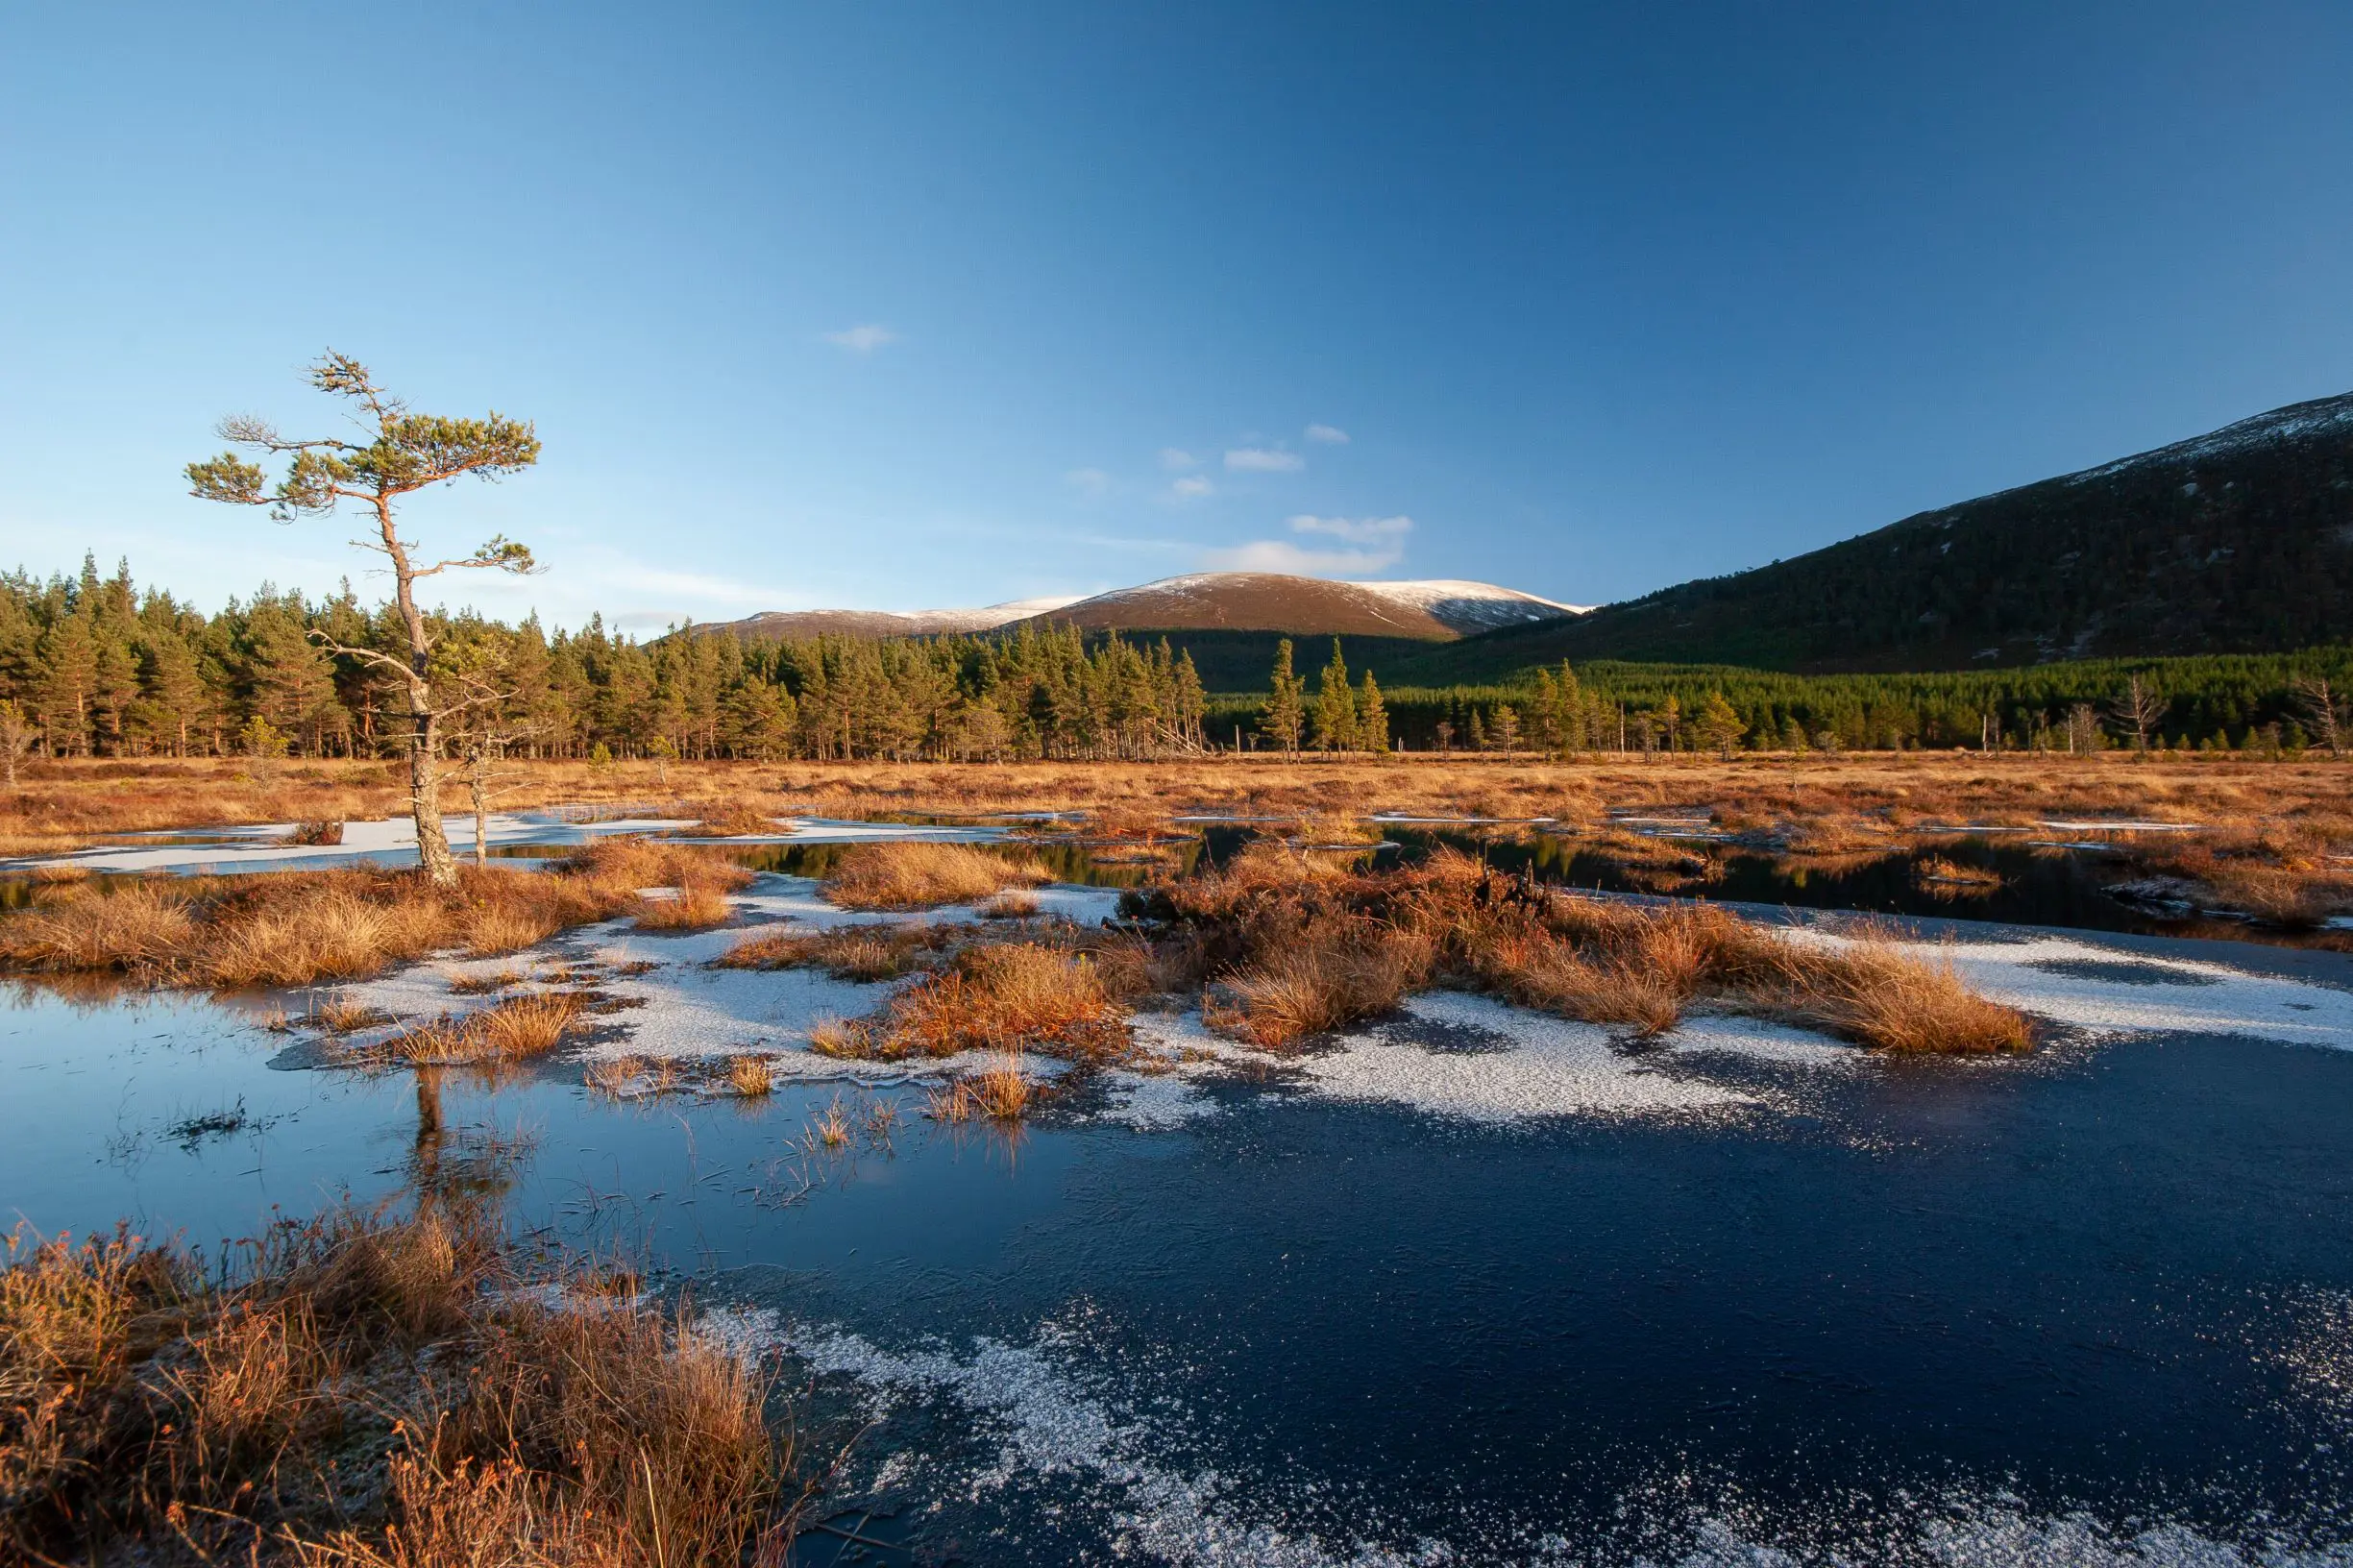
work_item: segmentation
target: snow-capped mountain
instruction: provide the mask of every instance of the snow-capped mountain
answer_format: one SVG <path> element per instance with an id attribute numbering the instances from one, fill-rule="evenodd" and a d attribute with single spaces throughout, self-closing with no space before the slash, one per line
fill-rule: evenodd
<path id="1" fill-rule="evenodd" d="M 725 629 L 755 638 L 778 638 L 830 635 L 877 638 L 979 632 L 1032 618 L 1075 602 L 1079 596 L 1057 596 L 1004 602 L 978 608 L 927 610 L 905 612 L 832 609 L 764 613 L 706 629 Z"/>
<path id="2" fill-rule="evenodd" d="M 1582 608 L 1487 583 L 1451 579 L 1378 582 L 1346 582 L 1265 573 L 1205 573 L 1177 576 L 1093 596 L 1018 600 L 979 609 L 899 612 L 839 610 L 772 612 L 719 626 L 751 637 L 835 635 L 880 637 L 982 631 L 1030 621 L 1070 624 L 1089 630 L 1158 631 L 1226 630 L 1287 633 L 1301 636 L 1354 635 L 1437 641 L 1584 613 Z"/>

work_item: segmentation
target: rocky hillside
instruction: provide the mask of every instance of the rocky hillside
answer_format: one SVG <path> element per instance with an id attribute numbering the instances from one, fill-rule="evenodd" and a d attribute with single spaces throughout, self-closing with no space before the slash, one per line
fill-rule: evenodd
<path id="1" fill-rule="evenodd" d="M 1497 632 L 1413 660 L 1413 679 L 1480 679 L 1558 658 L 1717 663 L 1799 671 L 1989 668 L 2078 657 L 2282 650 L 2353 638 L 2353 394 L 2287 406 L 2197 437 L 2095 468 L 1911 517 L 1803 556 L 1723 577 L 1690 582 L 1565 622 Z"/>

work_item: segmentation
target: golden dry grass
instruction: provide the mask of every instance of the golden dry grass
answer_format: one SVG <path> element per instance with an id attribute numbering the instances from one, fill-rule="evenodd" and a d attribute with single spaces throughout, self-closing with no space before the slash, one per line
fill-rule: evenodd
<path id="1" fill-rule="evenodd" d="M 1524 1005 L 1652 1036 L 1674 1026 L 1694 1004 L 1765 1013 L 1881 1049 L 1972 1052 L 2025 1049 L 2033 1032 L 2022 1013 L 1973 994 L 1947 967 L 1921 963 L 1875 931 L 1833 943 L 1774 930 L 1707 904 L 1642 905 L 1581 896 L 1500 876 L 1467 856 L 1443 851 L 1418 867 L 1376 874 L 1310 874 L 1292 858 L 1241 856 L 1220 873 L 1164 888 L 1156 900 L 1164 952 L 1178 943 L 1209 985 L 1203 1013 L 1213 1027 L 1278 1049 L 1393 1008 L 1406 992 L 1433 982 L 1479 987 Z"/>
<path id="2" fill-rule="evenodd" d="M 724 924 L 734 913 L 723 890 L 706 883 L 681 888 L 674 896 L 664 898 L 641 898 L 634 923 L 643 930 L 699 931 Z"/>
<path id="3" fill-rule="evenodd" d="M 411 1065 L 445 1066 L 527 1059 L 553 1050 L 587 1010 L 588 998 L 576 992 L 552 992 L 512 997 L 463 1017 L 412 1025 L 367 1054 Z"/>
<path id="4" fill-rule="evenodd" d="M 770 1094 L 773 1087 L 773 1069 L 768 1058 L 742 1054 L 733 1059 L 729 1065 L 727 1075 L 728 1084 L 733 1092 L 742 1097 L 758 1098 Z"/>
<path id="5" fill-rule="evenodd" d="M 30 907 L 0 917 L 0 973 L 108 972 L 145 983 L 216 987 L 294 986 L 367 977 L 452 945 L 484 955 L 526 948 L 569 926 L 603 919 L 639 907 L 639 888 L 675 885 L 696 894 L 741 885 L 750 874 L 731 863 L 686 846 L 632 840 L 603 840 L 544 874 L 462 868 L 458 889 L 442 893 L 413 874 L 366 867 L 230 877 L 122 880 L 42 889 Z"/>
<path id="6" fill-rule="evenodd" d="M 1020 919 L 1037 916 L 1042 906 L 1035 894 L 1025 890 L 1015 889 L 999 892 L 976 905 L 976 913 L 986 919 Z"/>
<path id="7" fill-rule="evenodd" d="M 1282 940 L 1265 943 L 1258 956 L 1210 992 L 1203 1006 L 1205 1022 L 1267 1048 L 1288 1047 L 1307 1038 L 1392 1011 L 1408 992 L 1427 984 L 1435 949 L 1423 934 L 1377 920 L 1329 917 L 1305 923 Z"/>
<path id="8" fill-rule="evenodd" d="M 969 845 L 928 843 L 885 843 L 856 845 L 843 856 L 822 883 L 827 896 L 836 904 L 848 909 L 908 911 L 978 900 L 1017 885 L 1033 885 L 1049 880 L 1051 875 L 1034 862 L 1016 859 Z"/>
<path id="9" fill-rule="evenodd" d="M 1374 809 L 1598 825 L 1607 807 L 1702 816 L 1811 854 L 1873 853 L 1896 845 L 1895 829 L 1964 822 L 2024 826 L 2050 818 L 2135 818 L 2260 827 L 2353 852 L 2353 796 L 2345 765 L 2312 757 L 2297 761 L 2112 753 L 2082 759 L 1924 751 L 1735 757 L 1599 755 L 1569 761 L 1420 755 L 1386 760 L 1250 756 L 1146 763 L 898 764 L 529 763 L 511 804 L 663 802 L 660 809 L 724 821 L 748 801 L 774 801 L 779 814 L 978 813 L 1048 809 L 1088 812 L 1119 836 L 1147 836 L 1175 813 L 1200 811 L 1344 821 Z M 278 781 L 257 784 L 235 761 L 44 761 L 26 768 L 24 791 L 0 797 L 0 853 L 55 852 L 106 833 L 216 823 L 380 818 L 400 808 L 399 771 L 382 763 L 325 762 L 293 765 Z M 2353 889 L 2261 848 L 2256 864 L 2285 875 L 2212 883 L 2214 902 L 2293 922 L 2353 907 Z M 514 933 L 492 933 L 485 952 L 528 945 Z M 2164 845 L 2126 840 L 2128 852 L 2162 854 Z M 1651 869 L 1669 892 L 1673 866 Z"/>
<path id="10" fill-rule="evenodd" d="M 78 1245 L 16 1233 L 0 1266 L 0 1557 L 31 1561 L 148 1558 L 446 1568 L 490 1564 L 737 1563 L 747 1552 L 778 1561 L 793 1531 L 790 1448 L 765 1425 L 766 1381 L 746 1364 L 630 1296 L 607 1294 L 596 1311 L 554 1311 L 518 1292 L 493 1218 L 436 1206 L 405 1220 L 338 1210 L 306 1224 L 285 1223 L 240 1248 L 238 1268 L 221 1269 L 122 1233 Z M 373 1463 L 391 1481 L 380 1492 L 351 1483 Z"/>
<path id="11" fill-rule="evenodd" d="M 702 809 L 701 817 L 687 833 L 699 837 L 769 837 L 787 832 L 785 826 L 775 819 L 781 814 L 770 807 L 748 800 L 737 800 Z"/>
<path id="12" fill-rule="evenodd" d="M 870 983 L 888 980 L 937 967 L 945 951 L 957 943 L 956 934 L 944 926 L 919 924 L 835 926 L 817 932 L 788 930 L 764 933 L 742 941 L 712 961 L 714 967 L 753 969 L 809 967 L 822 968 L 834 977 Z"/>
<path id="13" fill-rule="evenodd" d="M 969 1050 L 1017 1051 L 1031 1048 L 1074 1060 L 1103 1060 L 1123 1054 L 1129 1045 L 1122 1000 L 1093 956 L 1034 942 L 973 945 L 959 952 L 945 968 L 921 976 L 868 1019 L 822 1019 L 810 1030 L 811 1048 L 821 1055 L 892 1059 L 947 1056 Z"/>

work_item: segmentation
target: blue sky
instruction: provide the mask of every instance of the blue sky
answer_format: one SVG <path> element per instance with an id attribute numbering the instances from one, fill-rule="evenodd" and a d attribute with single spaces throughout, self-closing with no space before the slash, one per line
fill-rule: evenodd
<path id="1" fill-rule="evenodd" d="M 323 591 L 358 564 L 333 524 L 284 527 L 184 498 L 178 472 L 233 410 L 327 429 L 297 370 L 327 344 L 361 356 L 423 408 L 532 416 L 548 449 L 537 472 L 417 504 L 413 532 L 456 547 L 498 528 L 533 544 L 551 570 L 462 597 L 572 625 L 599 607 L 632 628 L 801 605 L 923 607 L 1091 591 L 1216 565 L 1291 566 L 1331 576 L 1482 577 L 1582 603 L 1788 556 L 1922 509 L 2162 443 L 2281 404 L 2353 389 L 2353 7 L 1821 5 L 992 5 L 11 8 L 0 81 L 0 564 L 69 571 L 87 549 L 213 604 L 264 579 Z"/>

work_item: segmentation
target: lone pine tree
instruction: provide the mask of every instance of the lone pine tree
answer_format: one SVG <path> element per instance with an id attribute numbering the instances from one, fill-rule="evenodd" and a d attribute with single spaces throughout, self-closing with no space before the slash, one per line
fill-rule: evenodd
<path id="1" fill-rule="evenodd" d="M 331 651 L 396 674 L 407 709 L 410 800 L 423 871 L 437 886 L 455 886 L 458 874 L 441 820 L 440 727 L 444 719 L 493 698 L 470 679 L 444 680 L 433 668 L 435 634 L 415 596 L 418 581 L 453 569 L 528 573 L 535 566 L 528 548 L 497 534 L 470 554 L 418 565 L 415 543 L 398 532 L 395 505 L 410 495 L 469 476 L 494 480 L 534 465 L 542 448 L 531 424 L 495 413 L 471 419 L 419 414 L 378 385 L 368 369 L 352 357 L 330 351 L 310 367 L 307 379 L 316 390 L 346 401 L 371 439 L 363 443 L 333 438 L 289 439 L 260 418 L 233 416 L 222 421 L 217 431 L 230 445 L 285 460 L 284 476 L 270 489 L 261 466 L 231 452 L 184 469 L 194 497 L 227 503 L 269 507 L 277 520 L 331 515 L 349 502 L 370 515 L 375 536 L 353 541 L 390 562 L 398 615 L 406 647 L 401 655 L 332 640 L 314 628 L 310 634 Z"/>

